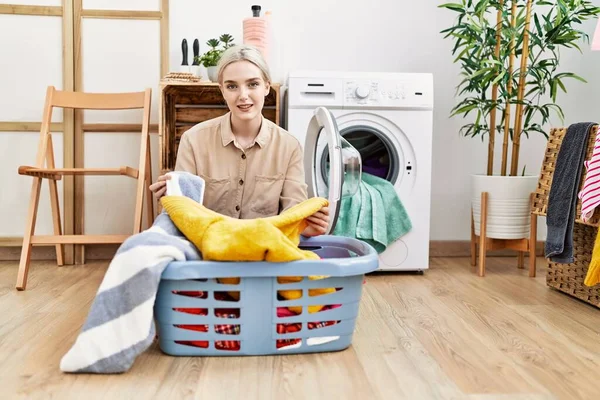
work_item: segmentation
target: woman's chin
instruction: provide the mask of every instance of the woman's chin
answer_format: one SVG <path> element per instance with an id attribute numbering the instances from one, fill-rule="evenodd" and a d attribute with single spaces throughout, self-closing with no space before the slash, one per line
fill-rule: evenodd
<path id="1" fill-rule="evenodd" d="M 234 113 L 235 117 L 241 120 L 251 120 L 257 117 L 258 113 L 254 110 L 254 107 L 248 111 L 246 111 L 236 110 Z"/>

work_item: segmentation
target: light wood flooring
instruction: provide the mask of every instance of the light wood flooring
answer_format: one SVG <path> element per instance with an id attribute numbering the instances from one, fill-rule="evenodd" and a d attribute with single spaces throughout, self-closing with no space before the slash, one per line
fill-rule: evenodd
<path id="1" fill-rule="evenodd" d="M 59 361 L 75 340 L 108 264 L 104 262 L 58 268 L 53 262 L 32 262 L 27 292 L 17 292 L 14 288 L 17 271 L 17 262 L 0 262 L 0 398 L 111 399 L 115 398 L 148 399 L 307 399 L 452 399 L 481 400 L 600 399 L 600 310 L 547 287 L 545 283 L 545 262 L 539 258 L 537 278 L 528 278 L 526 270 L 516 269 L 516 257 L 488 258 L 486 278 L 478 278 L 467 258 L 432 258 L 431 269 L 422 274 L 377 274 L 368 277 L 352 347 L 339 353 L 267 357 L 227 358 L 180 358 L 164 355 L 155 344 L 137 359 L 129 372 L 121 375 L 70 375 L 59 372 Z"/>

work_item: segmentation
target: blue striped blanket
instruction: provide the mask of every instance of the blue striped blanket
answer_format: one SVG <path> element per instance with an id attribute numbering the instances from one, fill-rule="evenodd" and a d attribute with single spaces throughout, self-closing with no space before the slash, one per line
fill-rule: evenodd
<path id="1" fill-rule="evenodd" d="M 128 238 L 120 247 L 111 262 L 90 309 L 88 316 L 73 346 L 63 357 L 60 363 L 60 368 L 63 372 L 78 373 L 121 373 L 130 369 L 136 357 L 147 349 L 152 343 L 155 337 L 155 329 L 153 315 L 153 308 L 162 272 L 171 261 L 199 260 L 200 255 L 196 247 L 188 241 L 176 227 L 167 214 L 163 211 L 149 229 Z M 184 195 L 202 204 L 204 190 L 204 181 L 200 177 L 184 172 L 170 172 L 171 180 L 167 180 L 167 195 Z"/>

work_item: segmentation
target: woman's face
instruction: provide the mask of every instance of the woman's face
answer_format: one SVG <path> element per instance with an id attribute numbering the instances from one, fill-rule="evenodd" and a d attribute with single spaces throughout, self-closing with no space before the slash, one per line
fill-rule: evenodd
<path id="1" fill-rule="evenodd" d="M 269 93 L 270 85 L 263 78 L 262 71 L 254 64 L 245 60 L 231 63 L 222 71 L 222 81 L 220 87 L 227 104 L 234 117 L 243 120 L 251 120 L 255 118 L 260 118 L 264 104 L 265 96 Z"/>

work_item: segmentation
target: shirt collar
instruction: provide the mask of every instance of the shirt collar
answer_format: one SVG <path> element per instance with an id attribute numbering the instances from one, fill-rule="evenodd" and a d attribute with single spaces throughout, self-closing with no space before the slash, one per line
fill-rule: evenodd
<path id="1" fill-rule="evenodd" d="M 228 112 L 222 119 L 220 126 L 221 130 L 222 145 L 225 147 L 232 143 L 234 140 L 234 135 L 232 131 L 231 122 L 231 112 Z M 261 125 L 260 131 L 256 137 L 254 142 L 251 147 L 256 143 L 262 148 L 266 147 L 269 142 L 271 135 L 271 131 L 263 115 L 261 115 L 262 120 Z"/>

